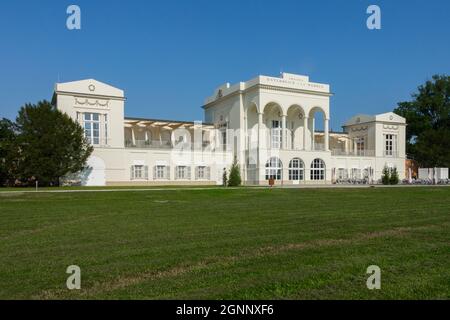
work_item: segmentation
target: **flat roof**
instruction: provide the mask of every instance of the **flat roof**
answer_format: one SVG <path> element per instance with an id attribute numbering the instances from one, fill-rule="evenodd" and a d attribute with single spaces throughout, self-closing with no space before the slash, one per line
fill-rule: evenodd
<path id="1" fill-rule="evenodd" d="M 124 117 L 124 120 L 133 121 L 141 121 L 160 122 L 171 123 L 190 124 L 194 124 L 197 122 L 195 121 L 185 121 L 177 120 L 159 119 L 151 118 L 131 117 L 126 117 L 128 116 Z M 214 126 L 214 124 L 200 121 L 198 121 L 202 123 L 202 125 L 210 126 Z"/>

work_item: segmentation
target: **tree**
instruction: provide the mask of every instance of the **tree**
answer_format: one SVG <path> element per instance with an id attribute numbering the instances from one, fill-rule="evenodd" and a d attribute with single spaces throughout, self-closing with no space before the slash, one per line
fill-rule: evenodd
<path id="1" fill-rule="evenodd" d="M 434 75 L 431 80 L 418 87 L 418 92 L 412 95 L 413 100 L 406 102 L 400 102 L 394 112 L 406 118 L 407 124 L 406 130 L 407 148 L 407 152 L 409 156 L 419 162 L 422 167 L 450 167 L 450 76 L 444 75 Z"/>
<path id="2" fill-rule="evenodd" d="M 59 185 L 60 178 L 68 174 L 81 171 L 85 168 L 86 162 L 93 150 L 84 136 L 84 130 L 79 124 L 75 122 L 66 114 L 61 112 L 47 101 L 40 101 L 37 105 L 27 104 L 22 107 L 16 120 L 18 131 L 19 131 L 18 140 L 21 161 L 19 167 L 20 177 L 22 181 L 38 180 L 41 185 Z"/>
<path id="3" fill-rule="evenodd" d="M 381 180 L 383 185 L 387 185 L 390 184 L 390 170 L 386 165 L 383 167 Z"/>
<path id="4" fill-rule="evenodd" d="M 241 184 L 240 168 L 237 162 L 237 158 L 235 157 L 231 168 L 230 171 L 228 182 L 228 186 L 234 187 L 236 186 L 240 186 Z"/>
<path id="5" fill-rule="evenodd" d="M 394 185 L 398 184 L 399 182 L 399 178 L 398 171 L 396 167 L 395 167 L 391 169 L 390 174 L 389 180 L 389 184 Z"/>
<path id="6" fill-rule="evenodd" d="M 4 118 L 0 120 L 0 186 L 9 185 L 13 184 L 17 169 L 18 157 L 18 152 L 16 140 L 17 140 L 17 128 L 15 124 L 11 121 Z"/>

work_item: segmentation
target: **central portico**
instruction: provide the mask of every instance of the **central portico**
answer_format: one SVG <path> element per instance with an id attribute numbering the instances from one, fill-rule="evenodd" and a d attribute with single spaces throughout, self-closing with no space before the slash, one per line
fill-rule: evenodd
<path id="1" fill-rule="evenodd" d="M 251 80 L 231 86 L 227 83 L 216 89 L 213 96 L 206 99 L 204 108 L 206 121 L 211 122 L 222 122 L 222 128 L 226 128 L 233 132 L 240 129 L 235 135 L 243 147 L 238 156 L 241 167 L 245 169 L 245 179 L 252 183 L 265 183 L 268 176 L 278 181 L 288 180 L 289 171 L 285 173 L 283 169 L 291 165 L 291 176 L 305 181 L 305 174 L 304 161 L 313 161 L 317 156 L 321 161 L 326 161 L 330 157 L 329 146 L 329 109 L 331 92 L 329 86 L 325 84 L 310 82 L 307 76 L 283 73 L 280 78 L 264 76 L 259 76 Z M 322 114 L 322 140 L 316 139 L 316 113 Z M 324 175 L 326 170 L 321 170 Z"/>
<path id="2" fill-rule="evenodd" d="M 376 131 L 375 118 L 359 131 L 354 128 L 361 123 L 350 124 L 343 132 L 330 132 L 329 128 L 331 91 L 328 84 L 311 82 L 307 76 L 284 73 L 279 77 L 259 76 L 253 79 L 233 85 L 227 83 L 217 88 L 212 95 L 205 100 L 205 121 L 218 124 L 222 131 L 223 139 L 236 144 L 235 153 L 243 170 L 244 180 L 252 184 L 267 184 L 267 179 L 274 179 L 276 184 L 323 183 L 333 183 L 338 177 L 338 173 L 345 169 L 346 173 L 354 167 L 360 172 L 359 178 L 373 179 L 375 175 L 379 176 L 386 161 L 376 161 L 376 156 L 385 157 L 375 153 L 375 141 L 378 134 L 379 150 L 383 150 L 382 133 Z M 404 119 L 395 115 L 395 119 L 385 117 L 384 121 L 397 123 L 397 129 L 404 130 Z M 390 161 L 390 165 L 402 169 L 402 161 Z M 336 160 L 341 164 L 343 158 L 346 162 L 344 167 L 336 168 Z M 395 135 L 402 134 L 396 131 Z M 365 131 L 370 127 L 370 132 Z M 350 163 L 351 168 L 346 167 Z M 354 164 L 356 158 L 358 163 Z"/>

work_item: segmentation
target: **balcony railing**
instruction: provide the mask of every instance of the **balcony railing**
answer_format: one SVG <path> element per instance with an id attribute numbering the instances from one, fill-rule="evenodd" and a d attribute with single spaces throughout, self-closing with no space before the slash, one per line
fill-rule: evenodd
<path id="1" fill-rule="evenodd" d="M 200 150 L 223 151 L 227 151 L 231 150 L 230 145 L 218 145 L 214 147 L 209 141 L 204 141 L 200 143 L 178 142 L 172 143 L 171 141 L 149 140 L 135 140 L 134 142 L 130 140 L 125 140 L 125 147 L 128 148 L 154 149 L 165 149 L 188 150 Z"/>
<path id="2" fill-rule="evenodd" d="M 325 151 L 325 144 L 321 143 L 314 143 L 313 147 L 312 148 L 313 151 Z"/>
<path id="3" fill-rule="evenodd" d="M 375 150 L 348 150 L 334 149 L 330 151 L 332 151 L 332 155 L 335 156 L 340 156 L 367 157 L 374 157 L 375 155 Z"/>
<path id="4" fill-rule="evenodd" d="M 170 149 L 174 147 L 170 141 L 150 140 L 138 140 L 132 141 L 128 140 L 126 141 L 125 142 L 125 147 L 128 148 L 145 148 L 166 149 Z"/>

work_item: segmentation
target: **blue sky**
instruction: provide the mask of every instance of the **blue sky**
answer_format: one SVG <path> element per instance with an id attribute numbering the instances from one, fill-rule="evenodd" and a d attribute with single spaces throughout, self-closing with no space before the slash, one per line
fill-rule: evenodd
<path id="1" fill-rule="evenodd" d="M 392 110 L 397 102 L 407 100 L 416 87 L 437 73 L 450 73 L 450 0 L 371 1 L 359 0 L 337 1 L 284 1 L 230 0 L 226 1 L 202 0 L 170 1 L 81 1 L 45 0 L 41 1 L 4 1 L 0 7 L 0 117 L 15 118 L 18 109 L 25 103 L 51 98 L 54 83 L 89 78 L 94 78 L 124 89 L 127 97 L 126 112 L 128 116 L 192 120 L 203 119 L 202 104 L 205 97 L 211 94 L 214 88 L 222 83 L 244 81 L 260 74 L 277 76 L 280 71 L 310 75 L 311 81 L 329 83 L 335 95 L 331 101 L 331 128 L 337 131 L 346 119 L 357 113 L 379 113 Z M 66 27 L 66 8 L 71 4 L 79 5 L 82 12 L 82 30 L 69 32 Z M 382 14 L 382 29 L 373 31 L 366 29 L 366 8 L 371 4 L 380 5 Z"/>

